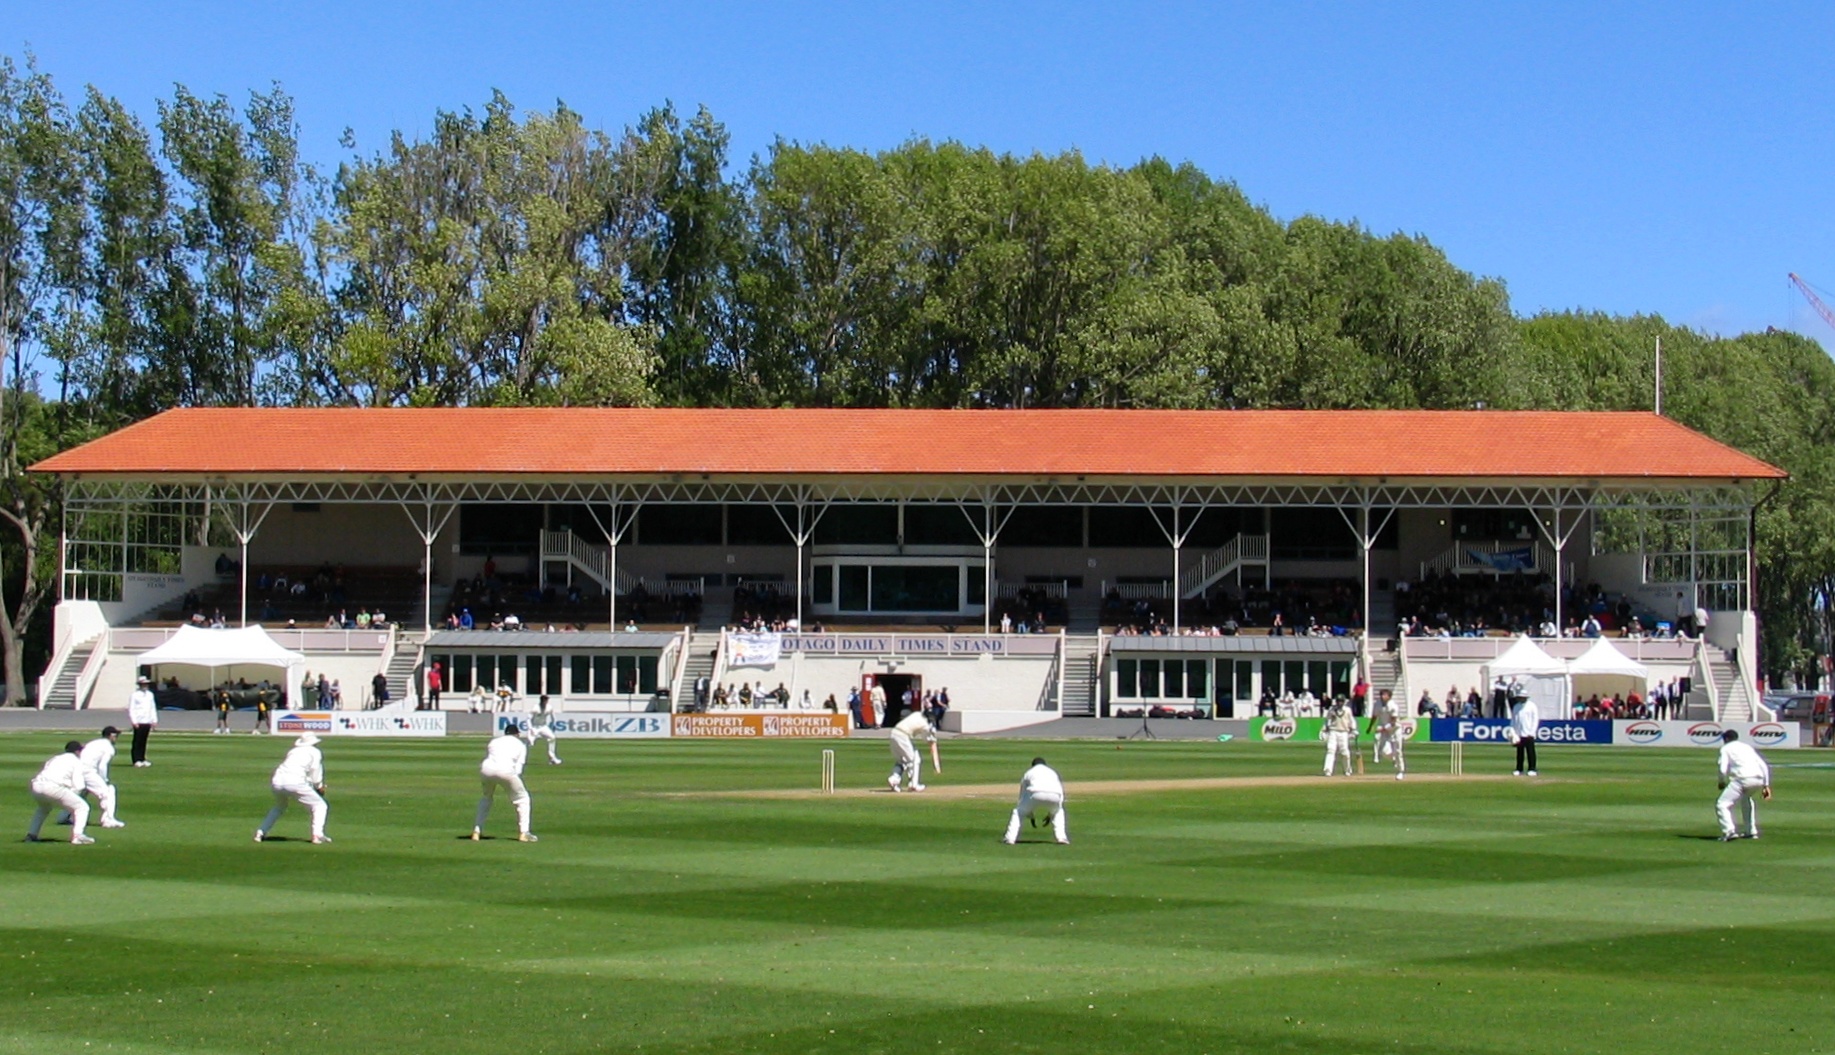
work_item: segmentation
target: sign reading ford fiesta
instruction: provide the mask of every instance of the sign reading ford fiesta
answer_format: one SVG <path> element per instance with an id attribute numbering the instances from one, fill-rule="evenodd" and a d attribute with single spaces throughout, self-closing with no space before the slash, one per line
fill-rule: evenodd
<path id="1" fill-rule="evenodd" d="M 1272 718 L 1262 717 L 1251 720 L 1250 735 L 1253 740 L 1275 742 L 1289 740 L 1312 741 L 1321 740 L 1324 719 L 1315 717 L 1299 718 Z M 1427 722 L 1405 717 L 1398 722 L 1403 740 L 1424 740 L 1428 739 Z M 1368 718 L 1360 719 L 1358 724 L 1360 735 L 1365 735 Z"/>
<path id="2" fill-rule="evenodd" d="M 1506 744 L 1514 742 L 1509 721 L 1498 719 L 1435 718 L 1431 720 L 1430 740 L 1437 742 L 1490 743 Z M 1539 726 L 1536 740 L 1540 743 L 1611 745 L 1614 741 L 1613 722 L 1601 720 L 1543 720 Z"/>
<path id="3" fill-rule="evenodd" d="M 440 711 L 389 713 L 318 711 L 282 711 L 273 720 L 275 734 L 301 734 L 309 732 L 318 734 L 363 737 L 444 737 L 447 733 L 446 713 Z"/>
<path id="4" fill-rule="evenodd" d="M 1695 747 L 1718 748 L 1722 743 L 1721 732 L 1730 729 L 1736 731 L 1742 739 L 1759 748 L 1800 748 L 1802 744 L 1799 725 L 1793 722 L 1734 723 L 1638 720 L 1624 721 L 1615 722 L 1615 743 L 1628 746 Z"/>
<path id="5" fill-rule="evenodd" d="M 578 739 L 583 738 L 666 738 L 671 735 L 670 716 L 665 714 L 621 712 L 592 712 L 570 711 L 564 715 L 553 718 L 549 726 L 558 738 Z M 496 726 L 500 733 L 513 722 L 521 723 L 527 720 L 525 715 L 507 715 L 497 715 Z"/>
<path id="6" fill-rule="evenodd" d="M 851 718 L 848 714 L 791 712 L 771 714 L 748 713 L 742 714 L 673 714 L 672 735 L 676 737 L 727 738 L 843 738 L 849 736 Z"/>

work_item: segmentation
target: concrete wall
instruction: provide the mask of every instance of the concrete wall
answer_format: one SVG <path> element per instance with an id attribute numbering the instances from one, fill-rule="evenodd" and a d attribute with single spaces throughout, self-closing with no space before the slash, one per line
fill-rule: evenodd
<path id="1" fill-rule="evenodd" d="M 787 655 L 774 668 L 728 668 L 721 681 L 735 687 L 742 681 L 763 682 L 766 690 L 774 689 L 780 681 L 788 687 L 795 707 L 807 688 L 815 705 L 820 706 L 831 692 L 844 707 L 849 688 L 860 685 L 865 674 L 895 673 L 920 675 L 925 692 L 948 688 L 953 710 L 1034 711 L 1055 668 L 1053 656 L 995 657 L 991 656 L 902 659 L 895 668 L 879 657 Z"/>

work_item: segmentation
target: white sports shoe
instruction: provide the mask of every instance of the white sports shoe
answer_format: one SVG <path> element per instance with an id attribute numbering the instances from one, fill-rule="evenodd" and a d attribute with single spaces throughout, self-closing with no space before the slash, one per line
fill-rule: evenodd
<path id="1" fill-rule="evenodd" d="M 311 842 L 314 844 L 330 844 L 333 840 L 328 836 L 322 835 L 312 836 Z"/>
<path id="2" fill-rule="evenodd" d="M 519 834 L 518 838 L 520 842 L 529 843 L 539 842 L 539 838 L 534 834 L 530 832 L 524 832 Z"/>
<path id="3" fill-rule="evenodd" d="M 89 845 L 95 842 L 94 838 L 84 834 L 72 835 L 70 842 L 74 845 Z"/>
<path id="4" fill-rule="evenodd" d="M 911 786 L 911 791 L 916 792 L 921 792 L 926 790 L 927 785 L 915 784 Z"/>
<path id="5" fill-rule="evenodd" d="M 265 833 L 258 829 L 254 832 L 253 841 L 257 843 L 263 842 L 265 837 Z"/>
<path id="6" fill-rule="evenodd" d="M 1395 779 L 1399 781 L 1404 779 L 1405 775 L 1403 772 L 1397 772 L 1395 775 Z"/>
<path id="7" fill-rule="evenodd" d="M 117 829 L 126 827 L 125 823 L 118 820 L 106 820 L 101 822 L 102 827 L 108 829 Z"/>
<path id="8" fill-rule="evenodd" d="M 1528 776 L 1533 777 L 1537 776 L 1538 774 L 1536 770 L 1529 770 L 1527 774 Z"/>
<path id="9" fill-rule="evenodd" d="M 889 786 L 893 792 L 897 792 L 901 790 L 899 779 L 895 776 L 889 776 L 887 781 Z"/>

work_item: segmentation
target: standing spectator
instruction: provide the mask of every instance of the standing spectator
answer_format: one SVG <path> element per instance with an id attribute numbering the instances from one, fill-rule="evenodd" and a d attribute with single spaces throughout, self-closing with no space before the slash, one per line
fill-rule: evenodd
<path id="1" fill-rule="evenodd" d="M 128 718 L 133 727 L 133 737 L 131 747 L 131 758 L 134 767 L 142 768 L 150 767 L 151 763 L 147 758 L 148 739 L 158 720 L 156 699 L 152 690 L 150 679 L 140 675 L 136 680 L 136 688 L 130 697 L 128 708 Z"/>
<path id="2" fill-rule="evenodd" d="M 371 689 L 372 706 L 379 708 L 389 703 L 390 693 L 386 675 L 379 670 L 372 678 Z"/>
<path id="3" fill-rule="evenodd" d="M 38 804 L 25 837 L 26 842 L 37 842 L 44 821 L 54 809 L 61 807 L 72 814 L 73 830 L 70 843 L 84 846 L 95 841 L 85 833 L 89 812 L 88 803 L 80 796 L 85 784 L 85 768 L 79 756 L 84 745 L 76 741 L 66 742 L 64 751 L 48 760 L 30 783 L 30 792 Z"/>
<path id="4" fill-rule="evenodd" d="M 1732 841 L 1741 837 L 1736 824 L 1734 810 L 1743 800 L 1745 804 L 1746 831 L 1743 838 L 1759 839 L 1756 801 L 1750 794 L 1757 788 L 1766 801 L 1772 797 L 1769 766 L 1760 754 L 1748 744 L 1739 741 L 1738 732 L 1729 729 L 1722 732 L 1723 745 L 1718 758 L 1720 795 L 1717 801 L 1717 813 L 1721 830 L 1720 841 Z"/>
<path id="5" fill-rule="evenodd" d="M 270 698 L 266 692 L 259 692 L 256 696 L 256 710 L 254 726 L 251 730 L 251 735 L 272 734 Z"/>
<path id="6" fill-rule="evenodd" d="M 444 686 L 444 676 L 441 662 L 435 661 L 429 669 L 426 676 L 427 686 L 427 697 L 424 709 L 439 710 L 441 705 L 441 693 Z"/>
<path id="7" fill-rule="evenodd" d="M 858 686 L 849 687 L 848 708 L 856 728 L 866 728 L 866 723 L 863 714 L 863 699 Z"/>
<path id="8" fill-rule="evenodd" d="M 694 693 L 695 709 L 700 712 L 706 712 L 709 706 L 710 680 L 708 675 L 702 673 L 694 682 Z"/>
<path id="9" fill-rule="evenodd" d="M 328 710 L 342 710 L 342 698 L 341 685 L 339 679 L 331 679 L 328 691 Z"/>
<path id="10" fill-rule="evenodd" d="M 1042 809 L 1049 812 L 1049 821 L 1057 844 L 1068 844 L 1064 806 L 1065 791 L 1060 776 L 1040 757 L 1034 757 L 1029 768 L 1022 776 L 1018 801 L 1010 817 L 1009 824 L 1002 841 L 1009 846 L 1017 843 L 1022 817 L 1027 817 L 1036 826 L 1036 811 Z"/>
<path id="11" fill-rule="evenodd" d="M 1352 689 L 1351 706 L 1353 716 L 1360 719 L 1364 716 L 1369 697 L 1370 687 L 1365 677 L 1360 675 Z"/>
<path id="12" fill-rule="evenodd" d="M 272 775 L 270 784 L 275 803 L 252 837 L 256 843 L 262 842 L 292 802 L 297 801 L 308 810 L 310 821 L 310 841 L 314 844 L 329 844 L 332 840 L 323 833 L 328 807 L 323 795 L 325 789 L 322 754 L 318 748 L 321 739 L 311 732 L 300 736 Z"/>
<path id="13" fill-rule="evenodd" d="M 232 702 L 229 690 L 225 688 L 219 688 L 216 693 L 214 709 L 216 713 L 216 724 L 212 731 L 214 735 L 226 735 L 230 734 L 229 723 L 229 717 L 232 707 Z"/>

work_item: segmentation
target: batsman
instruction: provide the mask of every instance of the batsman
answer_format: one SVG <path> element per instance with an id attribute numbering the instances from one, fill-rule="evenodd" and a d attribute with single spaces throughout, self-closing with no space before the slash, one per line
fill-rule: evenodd
<path id="1" fill-rule="evenodd" d="M 910 791 L 919 792 L 926 790 L 921 778 L 922 762 L 913 738 L 920 735 L 929 741 L 934 771 L 940 772 L 940 760 L 935 729 L 922 709 L 913 709 L 895 724 L 890 734 L 889 743 L 893 761 L 892 771 L 888 778 L 888 783 L 894 793 L 903 790 L 901 783 L 907 785 Z"/>

